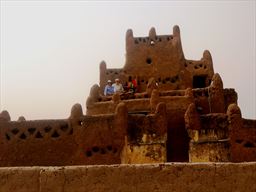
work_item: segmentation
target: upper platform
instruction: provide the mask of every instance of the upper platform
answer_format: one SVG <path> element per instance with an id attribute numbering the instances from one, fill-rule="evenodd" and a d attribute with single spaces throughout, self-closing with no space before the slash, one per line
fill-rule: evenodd
<path id="1" fill-rule="evenodd" d="M 155 29 L 156 28 L 151 28 L 147 37 L 134 37 L 132 29 L 128 29 L 126 35 L 126 60 L 123 68 L 119 69 L 108 69 L 106 63 L 103 61 L 100 65 L 100 87 L 102 92 L 108 79 L 113 80 L 118 77 L 125 86 L 128 82 L 128 79 L 136 79 L 138 83 L 138 92 L 144 92 L 150 79 L 154 79 L 158 84 L 160 91 L 185 89 L 188 88 L 201 88 L 209 86 L 214 73 L 211 55 L 209 51 L 204 51 L 203 56 L 200 60 L 186 60 L 183 52 L 180 34 L 180 30 L 178 26 L 173 26 L 173 34 L 167 35 L 157 35 Z"/>

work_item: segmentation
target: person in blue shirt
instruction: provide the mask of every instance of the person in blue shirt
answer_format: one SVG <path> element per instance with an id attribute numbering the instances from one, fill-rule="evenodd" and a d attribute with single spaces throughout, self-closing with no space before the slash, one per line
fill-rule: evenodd
<path id="1" fill-rule="evenodd" d="M 104 95 L 107 96 L 113 95 L 114 91 L 114 86 L 113 88 L 112 83 L 110 79 L 109 81 L 108 79 L 107 84 L 105 87 L 104 91 Z"/>

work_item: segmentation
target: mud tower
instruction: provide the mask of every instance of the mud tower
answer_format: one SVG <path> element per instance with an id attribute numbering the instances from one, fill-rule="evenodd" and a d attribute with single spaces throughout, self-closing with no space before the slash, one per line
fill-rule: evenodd
<path id="1" fill-rule="evenodd" d="M 22 117 L 17 121 L 12 121 L 8 112 L 4 110 L 0 115 L 0 166 L 63 165 L 119 164 L 178 162 L 239 162 L 256 160 L 256 120 L 243 119 L 237 103 L 237 94 L 234 89 L 223 88 L 222 80 L 219 74 L 214 72 L 212 58 L 209 51 L 205 50 L 200 60 L 192 60 L 186 59 L 183 52 L 179 27 L 174 25 L 172 34 L 166 35 L 158 35 L 152 27 L 147 37 L 134 37 L 132 29 L 127 30 L 126 37 L 126 60 L 123 68 L 107 68 L 107 64 L 103 61 L 99 65 L 100 77 L 100 83 L 92 86 L 90 93 L 86 101 L 86 113 L 84 115 L 81 104 L 75 104 L 71 110 L 70 117 L 66 119 L 29 121 Z M 125 88 L 131 79 L 136 80 L 137 84 L 136 91 L 120 93 L 105 97 L 103 93 L 107 80 L 114 80 L 118 77 Z"/>

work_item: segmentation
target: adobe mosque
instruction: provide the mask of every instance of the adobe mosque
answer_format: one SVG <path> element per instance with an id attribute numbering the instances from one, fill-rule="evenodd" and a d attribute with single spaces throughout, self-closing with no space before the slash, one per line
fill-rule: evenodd
<path id="1" fill-rule="evenodd" d="M 84 107 L 77 103 L 72 107 L 70 116 L 66 119 L 44 120 L 35 120 L 31 121 L 21 117 L 16 121 L 12 121 L 7 111 L 2 111 L 0 115 L 0 167 L 25 166 L 54 166 L 87 165 L 134 164 L 176 162 L 243 162 L 256 161 L 256 120 L 243 119 L 237 101 L 237 94 L 234 89 L 224 88 L 220 75 L 214 71 L 211 55 L 209 51 L 204 51 L 202 58 L 198 60 L 190 60 L 185 58 L 182 48 L 179 26 L 173 26 L 173 34 L 163 35 L 157 35 L 154 28 L 150 29 L 148 36 L 144 37 L 133 37 L 133 31 L 129 29 L 126 34 L 126 59 L 123 68 L 108 68 L 105 62 L 100 63 L 99 71 L 100 81 L 92 87 Z M 112 81 L 118 78 L 125 88 L 131 80 L 136 80 L 136 89 L 132 92 L 126 91 L 108 96 L 103 94 L 108 79 Z"/>

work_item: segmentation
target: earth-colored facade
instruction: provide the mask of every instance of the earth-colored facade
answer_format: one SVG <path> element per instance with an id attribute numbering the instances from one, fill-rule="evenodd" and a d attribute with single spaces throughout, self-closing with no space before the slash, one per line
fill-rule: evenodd
<path id="1" fill-rule="evenodd" d="M 112 164 L 121 164 L 179 162 L 233 162 L 256 161 L 256 120 L 243 119 L 237 103 L 237 94 L 234 89 L 224 89 L 220 75 L 214 72 L 212 59 L 209 51 L 204 51 L 202 59 L 195 61 L 186 59 L 183 53 L 179 27 L 174 25 L 172 35 L 157 35 L 154 28 L 150 29 L 148 37 L 133 37 L 132 29 L 126 32 L 126 59 L 124 67 L 119 69 L 109 69 L 104 61 L 100 63 L 100 82 L 92 87 L 86 102 L 86 112 L 84 116 L 81 104 L 75 104 L 71 110 L 71 115 L 68 119 L 27 121 L 23 116 L 16 121 L 11 121 L 8 111 L 0 112 L 0 166 L 50 166 Z M 124 86 L 128 84 L 128 79 L 136 79 L 138 86 L 135 93 L 114 94 L 113 96 L 103 96 L 103 91 L 107 81 L 115 79 L 119 78 Z"/>

